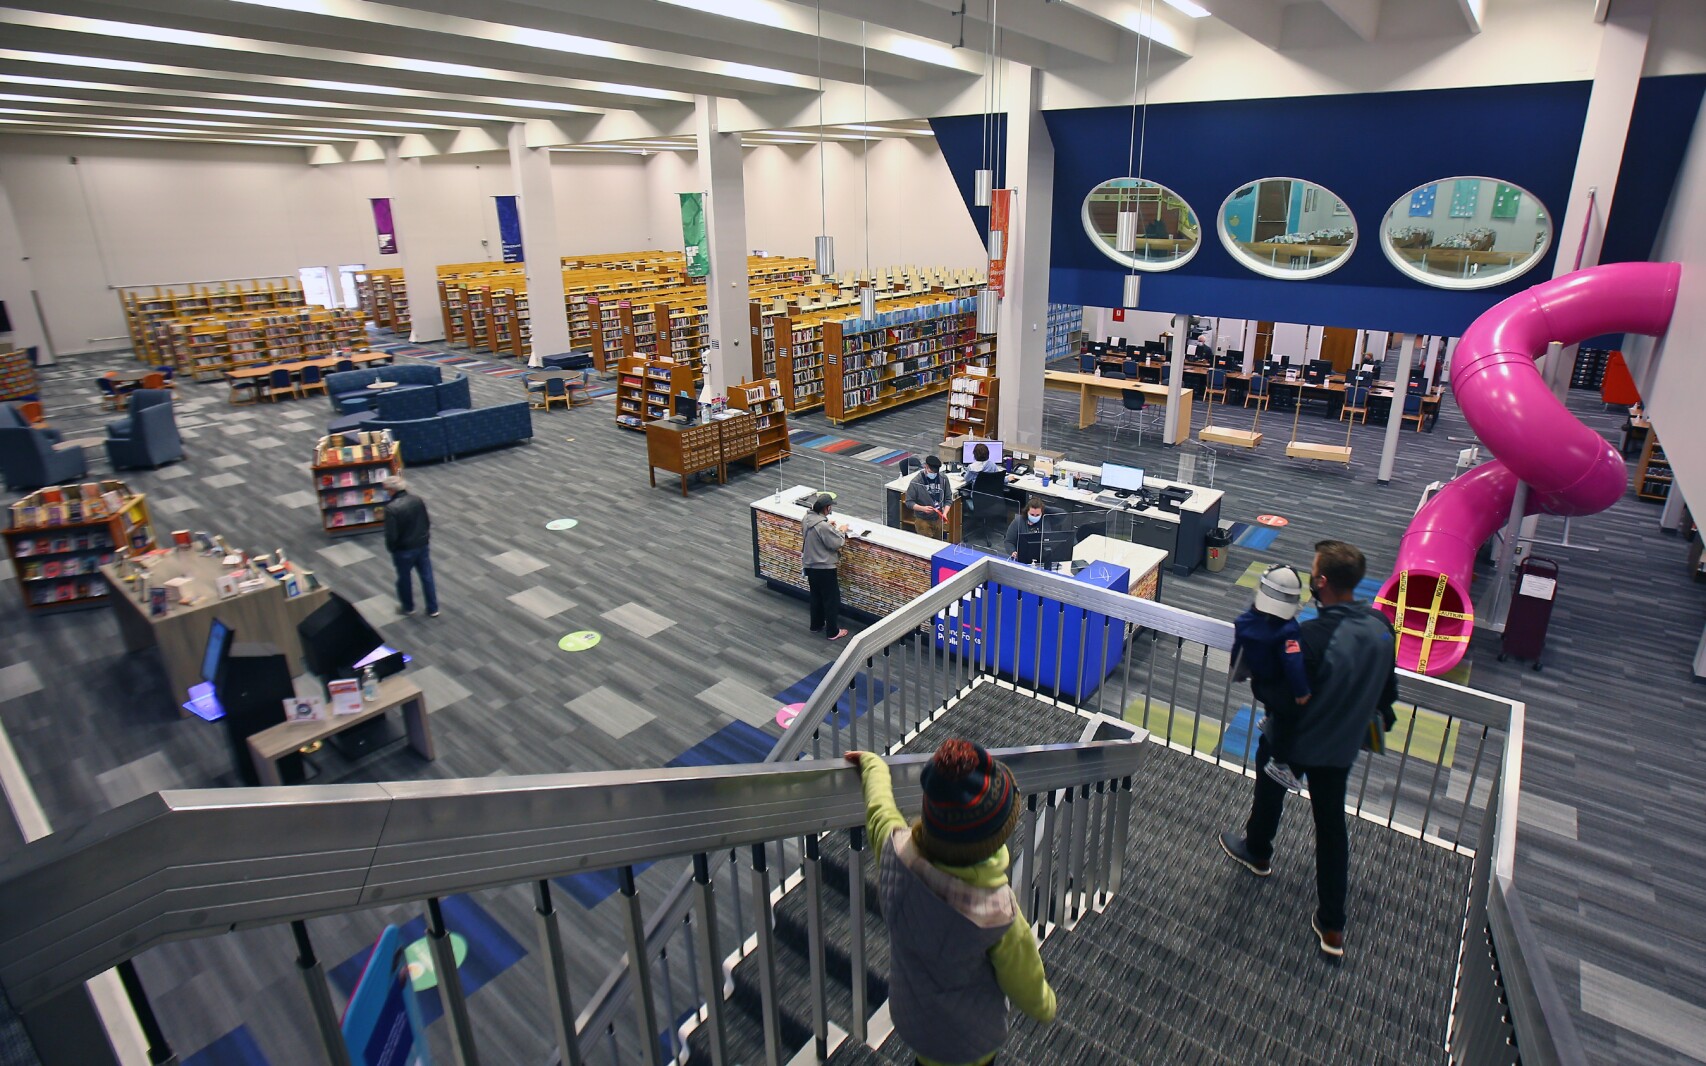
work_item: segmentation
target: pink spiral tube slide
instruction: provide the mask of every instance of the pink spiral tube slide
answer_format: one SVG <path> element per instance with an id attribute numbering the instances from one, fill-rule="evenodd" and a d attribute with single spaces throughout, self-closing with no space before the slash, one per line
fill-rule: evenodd
<path id="1" fill-rule="evenodd" d="M 1470 426 L 1496 458 L 1449 482 L 1416 513 L 1400 542 L 1394 571 L 1382 587 L 1375 604 L 1398 628 L 1398 665 L 1424 673 L 1441 674 L 1454 668 L 1466 653 L 1475 620 L 1470 595 L 1475 557 L 1481 545 L 1508 520 L 1519 480 L 1530 486 L 1525 512 L 1570 516 L 1593 514 L 1608 508 L 1626 492 L 1627 472 L 1623 457 L 1606 439 L 1571 415 L 1546 384 L 1534 362 L 1555 341 L 1567 345 L 1604 333 L 1626 332 L 1659 335 L 1669 326 L 1676 300 L 1681 269 L 1677 263 L 1617 263 L 1585 269 L 1530 288 L 1497 304 L 1474 322 L 1459 341 L 1453 360 L 1450 387 Z"/>

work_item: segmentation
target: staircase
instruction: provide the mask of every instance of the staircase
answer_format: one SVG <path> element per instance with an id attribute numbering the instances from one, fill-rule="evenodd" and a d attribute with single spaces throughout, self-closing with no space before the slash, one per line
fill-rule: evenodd
<path id="1" fill-rule="evenodd" d="M 1273 877 L 1258 880 L 1225 858 L 1214 834 L 1241 824 L 1250 802 L 1250 779 L 1197 757 L 1152 744 L 1138 780 L 1121 888 L 1104 909 L 1046 937 L 1042 953 L 1061 1007 L 1053 1025 L 1041 1026 L 1015 1011 L 1004 1060 L 1021 1063 L 1120 1064 L 1188 1063 L 1441 1064 L 1472 859 L 1357 818 L 1353 820 L 1349 953 L 1342 963 L 1320 959 L 1308 921 L 1315 902 L 1312 829 L 1305 801 L 1294 798 L 1279 837 Z M 991 747 L 1076 741 L 1087 720 L 994 685 L 983 685 L 906 746 L 908 752 L 928 752 L 949 735 L 965 736 Z M 783 895 L 776 907 L 776 967 L 784 1060 L 812 1042 L 808 896 L 802 884 Z M 852 1024 L 847 834 L 836 832 L 822 842 L 826 1001 L 829 1022 L 845 1033 Z M 724 1010 L 731 1064 L 765 1062 L 757 958 L 749 956 L 733 970 L 734 991 Z M 888 951 L 878 903 L 874 857 L 865 866 L 865 1001 L 872 1012 L 886 1000 Z M 834 1066 L 913 1062 L 911 1052 L 892 1034 L 875 1050 L 846 1039 L 828 1060 Z M 711 1061 L 703 1032 L 688 1038 L 693 1061 Z"/>

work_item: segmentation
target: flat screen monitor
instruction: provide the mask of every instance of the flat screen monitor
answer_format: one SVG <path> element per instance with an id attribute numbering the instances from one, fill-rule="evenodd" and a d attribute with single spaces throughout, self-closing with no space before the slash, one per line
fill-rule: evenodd
<path id="1" fill-rule="evenodd" d="M 682 391 L 674 396 L 674 409 L 676 416 L 684 419 L 689 422 L 693 420 L 696 413 L 696 400 L 690 395 Z"/>
<path id="2" fill-rule="evenodd" d="M 204 682 L 214 682 L 218 676 L 220 667 L 228 655 L 234 638 L 234 630 L 220 619 L 215 618 L 212 622 L 201 665 L 201 676 Z"/>
<path id="3" fill-rule="evenodd" d="M 383 644 L 381 637 L 349 601 L 333 591 L 325 603 L 307 616 L 297 626 L 305 663 L 309 670 L 327 681 L 355 675 L 358 663 Z"/>
<path id="4" fill-rule="evenodd" d="M 1094 342 L 1088 345 L 1088 350 L 1091 354 L 1098 355 L 1105 354 L 1108 348 L 1107 344 L 1100 342 Z"/>
<path id="5" fill-rule="evenodd" d="M 1162 355 L 1166 353 L 1166 345 L 1161 341 L 1155 340 L 1153 341 L 1146 341 L 1143 346 L 1146 353 L 1154 355 Z"/>
<path id="6" fill-rule="evenodd" d="M 1113 491 L 1138 491 L 1144 487 L 1144 469 L 1103 462 L 1099 479 L 1103 489 Z"/>
<path id="7" fill-rule="evenodd" d="M 1018 540 L 1018 561 L 1027 564 L 1040 564 L 1048 568 L 1071 560 L 1077 541 L 1075 532 L 1071 529 L 1048 528 L 1046 517 L 1044 527 L 1036 530 L 1027 529 L 1020 534 Z"/>
<path id="8" fill-rule="evenodd" d="M 1003 442 L 998 440 L 970 440 L 963 443 L 962 454 L 962 462 L 968 464 L 977 461 L 974 453 L 978 445 L 985 445 L 988 449 L 990 461 L 1000 465 L 1004 461 Z"/>

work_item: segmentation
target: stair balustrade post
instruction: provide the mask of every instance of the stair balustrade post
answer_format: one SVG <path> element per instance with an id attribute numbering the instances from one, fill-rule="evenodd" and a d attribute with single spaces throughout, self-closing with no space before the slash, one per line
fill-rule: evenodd
<path id="1" fill-rule="evenodd" d="M 724 984 L 721 978 L 722 952 L 720 951 L 715 890 L 708 855 L 700 853 L 693 856 L 694 898 L 694 919 L 698 941 L 697 959 L 707 1015 L 705 1029 L 708 1039 L 711 1066 L 726 1066 L 729 1060 L 723 1010 Z"/>
<path id="2" fill-rule="evenodd" d="M 828 1057 L 828 1049 L 826 968 L 822 908 L 822 874 L 820 844 L 816 833 L 803 837 L 804 852 L 803 869 L 807 911 L 807 939 L 810 982 L 812 1028 L 818 1062 L 824 1062 Z"/>
<path id="3" fill-rule="evenodd" d="M 1047 795 L 1041 813 L 1043 825 L 1043 834 L 1038 857 L 1038 875 L 1035 880 L 1038 892 L 1037 905 L 1031 920 L 1036 927 L 1039 940 L 1046 936 L 1053 917 L 1053 903 L 1052 894 L 1054 859 L 1054 847 L 1058 809 L 1057 793 L 1051 791 Z"/>
<path id="4" fill-rule="evenodd" d="M 1130 818 L 1133 801 L 1133 789 L 1132 778 L 1128 776 L 1120 780 L 1116 800 L 1112 833 L 1112 860 L 1108 891 L 1111 896 L 1118 892 L 1121 885 L 1124 865 L 1126 859 Z"/>
<path id="5" fill-rule="evenodd" d="M 541 951 L 545 964 L 546 990 L 559 1051 L 563 1066 L 584 1066 L 576 1024 L 577 1014 L 572 1001 L 560 926 L 547 879 L 535 883 L 535 913 Z"/>
<path id="6" fill-rule="evenodd" d="M 761 1017 L 764 1034 L 766 1066 L 782 1066 L 782 1057 L 776 972 L 776 948 L 770 887 L 769 867 L 765 843 L 752 844 L 751 884 L 757 930 L 757 960 L 760 981 Z"/>
<path id="7" fill-rule="evenodd" d="M 850 906 L 850 963 L 852 1008 L 851 1031 L 854 1040 L 862 1046 L 866 1041 L 868 1032 L 867 1019 L 868 1014 L 866 968 L 865 915 L 865 828 L 855 827 L 849 830 L 850 852 L 848 869 Z"/>
<path id="8" fill-rule="evenodd" d="M 478 1066 L 478 1057 L 474 1042 L 470 1018 L 449 932 L 446 928 L 440 899 L 428 897 L 427 939 L 433 960 L 437 984 L 445 1010 L 445 1019 L 448 1026 L 452 1053 L 459 1066 Z"/>
<path id="9" fill-rule="evenodd" d="M 639 1027 L 642 1061 L 648 1066 L 662 1066 L 658 1039 L 660 1034 L 650 962 L 646 949 L 646 934 L 642 909 L 637 894 L 637 886 L 632 866 L 623 866 L 619 872 L 619 888 L 624 904 L 629 969 L 632 976 L 636 1018 Z"/>
<path id="10" fill-rule="evenodd" d="M 126 959 L 115 967 L 126 995 L 131 1004 L 143 1033 L 151 1066 L 176 1066 L 179 1060 L 163 1033 L 132 959 Z"/>
<path id="11" fill-rule="evenodd" d="M 1091 898 L 1091 887 L 1088 882 L 1088 844 L 1092 833 L 1096 809 L 1092 806 L 1090 785 L 1086 783 L 1078 787 L 1078 808 L 1073 839 L 1072 864 L 1072 895 L 1075 902 L 1075 921 L 1082 918 L 1088 909 Z"/>
<path id="12" fill-rule="evenodd" d="M 305 922 L 297 919 L 289 924 L 298 950 L 296 964 L 308 995 L 318 1031 L 330 1066 L 350 1066 L 348 1046 L 343 1036 L 337 1012 L 333 1008 L 323 968 L 314 952 Z"/>

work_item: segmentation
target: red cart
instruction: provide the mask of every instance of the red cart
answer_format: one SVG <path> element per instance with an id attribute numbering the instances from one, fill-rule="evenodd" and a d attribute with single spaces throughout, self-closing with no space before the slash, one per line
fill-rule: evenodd
<path id="1" fill-rule="evenodd" d="M 1498 660 L 1503 661 L 1510 656 L 1532 661 L 1534 670 L 1539 670 L 1555 596 L 1559 567 L 1553 560 L 1531 556 L 1518 567 L 1516 586 L 1506 618 Z"/>

